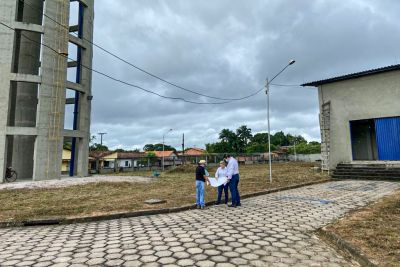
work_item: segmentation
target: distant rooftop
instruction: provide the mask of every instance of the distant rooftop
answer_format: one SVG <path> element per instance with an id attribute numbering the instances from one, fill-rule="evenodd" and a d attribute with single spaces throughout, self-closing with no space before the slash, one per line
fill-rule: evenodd
<path id="1" fill-rule="evenodd" d="M 301 86 L 314 86 L 316 87 L 321 85 L 340 81 L 357 78 L 369 75 L 387 72 L 396 70 L 400 70 L 400 64 L 396 64 L 398 65 L 393 65 L 380 68 L 373 69 L 355 73 L 335 77 L 327 79 L 310 82 L 302 84 Z"/>

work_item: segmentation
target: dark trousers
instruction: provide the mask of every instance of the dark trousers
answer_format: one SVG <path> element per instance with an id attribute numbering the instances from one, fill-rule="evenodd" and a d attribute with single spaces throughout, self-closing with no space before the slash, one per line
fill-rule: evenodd
<path id="1" fill-rule="evenodd" d="M 224 185 L 222 185 L 218 187 L 218 191 L 217 204 L 220 204 L 221 203 L 222 193 L 224 190 L 225 199 L 224 203 L 227 204 L 228 202 L 229 195 L 228 190 L 228 184 Z"/>
<path id="2" fill-rule="evenodd" d="M 238 188 L 239 181 L 240 179 L 239 174 L 235 174 L 237 175 L 233 175 L 228 185 L 231 192 L 232 204 L 233 205 L 239 205 L 241 204 L 240 200 L 240 196 Z"/>

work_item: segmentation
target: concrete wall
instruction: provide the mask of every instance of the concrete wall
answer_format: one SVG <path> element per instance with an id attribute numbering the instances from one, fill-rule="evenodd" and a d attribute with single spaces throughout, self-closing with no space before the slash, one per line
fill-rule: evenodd
<path id="1" fill-rule="evenodd" d="M 82 68 L 81 73 L 81 85 L 84 92 L 79 99 L 79 106 L 78 129 L 82 136 L 79 140 L 79 145 L 78 150 L 79 156 L 76 164 L 77 172 L 77 176 L 88 176 L 89 152 L 90 129 L 91 115 L 91 108 L 92 86 L 92 71 L 87 68 L 92 68 L 93 48 L 91 42 L 84 41 L 84 47 L 82 50 L 82 65 L 87 66 Z M 83 25 L 83 37 L 87 40 L 93 40 L 94 10 L 94 0 L 87 0 L 84 1 L 87 5 L 84 10 Z"/>
<path id="2" fill-rule="evenodd" d="M 296 157 L 293 155 L 289 155 L 288 158 L 291 161 L 295 161 L 312 162 L 320 161 L 321 159 L 321 155 L 320 153 L 318 154 L 297 154 Z"/>
<path id="3" fill-rule="evenodd" d="M 331 105 L 330 128 L 330 149 L 329 168 L 334 169 L 339 162 L 352 162 L 352 154 L 350 130 L 349 122 L 353 120 L 400 116 L 400 106 L 399 102 L 400 96 L 400 70 L 383 73 L 322 85 L 318 88 L 319 96 L 320 111 L 322 111 L 322 104 L 330 101 Z"/>

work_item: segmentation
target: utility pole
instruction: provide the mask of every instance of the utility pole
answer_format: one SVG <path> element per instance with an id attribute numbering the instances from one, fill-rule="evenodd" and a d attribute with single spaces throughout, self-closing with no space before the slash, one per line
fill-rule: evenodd
<path id="1" fill-rule="evenodd" d="M 297 161 L 296 147 L 296 141 L 294 141 L 294 153 L 295 161 Z"/>
<path id="2" fill-rule="evenodd" d="M 269 82 L 267 77 L 265 86 L 266 90 L 265 90 L 267 97 L 267 114 L 268 132 L 268 149 L 269 167 L 269 178 L 271 184 L 272 182 L 272 163 L 271 146 L 270 127 L 270 99 L 269 94 L 270 96 L 269 86 Z"/>
<path id="3" fill-rule="evenodd" d="M 184 134 L 183 132 L 182 141 L 182 155 L 183 163 L 185 163 L 185 148 L 184 141 L 185 143 Z"/>
<path id="4" fill-rule="evenodd" d="M 290 62 L 279 72 L 270 80 L 267 77 L 266 81 L 265 90 L 267 97 L 267 111 L 268 131 L 268 143 L 269 163 L 269 178 L 271 184 L 272 182 L 272 165 L 271 148 L 271 144 L 270 125 L 270 83 L 283 72 L 284 72 L 286 68 L 295 63 L 295 60 L 290 60 Z"/>
<path id="5" fill-rule="evenodd" d="M 101 138 L 100 142 L 101 140 L 101 147 L 103 144 L 103 135 L 108 134 L 104 132 L 101 132 L 97 134 L 100 135 L 100 140 Z"/>
<path id="6" fill-rule="evenodd" d="M 166 170 L 165 169 L 164 167 L 165 161 L 164 152 L 165 154 L 165 135 L 172 131 L 174 129 L 170 129 L 165 133 L 163 135 L 163 147 L 162 162 L 162 171 Z"/>

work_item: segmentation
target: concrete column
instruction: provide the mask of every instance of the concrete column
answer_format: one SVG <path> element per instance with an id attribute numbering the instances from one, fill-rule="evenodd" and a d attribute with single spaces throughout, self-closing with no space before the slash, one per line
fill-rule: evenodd
<path id="1" fill-rule="evenodd" d="M 92 71 L 82 66 L 81 75 L 81 83 L 83 86 L 86 93 L 81 95 L 79 102 L 79 114 L 78 129 L 84 133 L 84 137 L 80 140 L 81 144 L 79 148 L 79 154 L 77 162 L 77 176 L 88 176 L 88 159 L 89 155 L 88 153 L 90 138 L 91 103 L 91 98 L 92 94 L 91 90 L 92 80 Z M 92 40 L 93 38 L 94 5 L 94 0 L 88 0 L 87 5 L 84 10 L 83 25 L 83 37 L 88 40 Z M 89 42 L 85 41 L 86 49 L 82 49 L 81 57 L 82 65 L 91 68 L 92 66 L 93 51 L 92 46 Z"/>
<path id="2" fill-rule="evenodd" d="M 12 83 L 10 95 L 11 99 L 10 103 L 12 107 L 9 112 L 9 126 L 24 127 L 36 127 L 36 120 L 38 85 L 31 83 L 20 83 Z M 13 72 L 23 74 L 39 75 L 41 43 L 41 34 L 32 32 L 23 31 L 16 33 L 16 40 L 14 44 L 14 55 Z M 18 178 L 23 179 L 32 178 L 33 172 L 33 160 L 35 136 L 13 136 L 11 143 L 9 141 L 9 146 L 11 161 L 10 165 L 18 172 Z M 25 23 L 42 24 L 43 8 L 43 1 L 32 2 L 32 7 L 27 5 L 23 6 L 21 2 L 17 2 L 20 6 L 17 16 L 17 19 Z"/>
<path id="3" fill-rule="evenodd" d="M 0 182 L 4 181 L 5 170 L 7 158 L 6 155 L 7 150 L 6 129 L 8 120 L 10 91 L 10 74 L 12 67 L 13 57 L 12 59 L 14 40 L 15 36 L 13 31 L 1 25 L 0 26 Z M 0 17 L 0 21 L 10 26 L 16 17 L 16 1 L 12 0 L 1 0 Z"/>
<path id="4" fill-rule="evenodd" d="M 67 60 L 62 54 L 68 53 L 68 29 L 59 25 L 45 16 L 44 18 L 44 28 L 43 43 L 60 53 L 60 55 L 46 48 L 43 49 L 42 58 L 42 82 L 39 93 L 39 102 L 37 116 L 37 130 L 38 134 L 35 142 L 34 167 L 33 179 L 37 180 L 56 179 L 61 177 L 61 169 L 63 142 L 62 132 L 64 127 L 65 89 L 67 70 Z M 67 27 L 69 23 L 69 0 L 52 0 L 46 2 L 45 9 L 45 13 L 50 17 Z"/>

